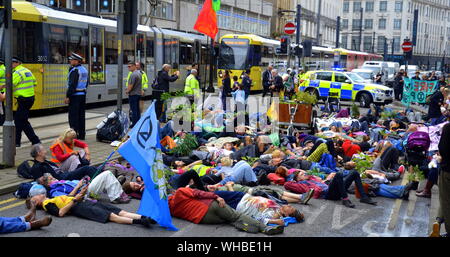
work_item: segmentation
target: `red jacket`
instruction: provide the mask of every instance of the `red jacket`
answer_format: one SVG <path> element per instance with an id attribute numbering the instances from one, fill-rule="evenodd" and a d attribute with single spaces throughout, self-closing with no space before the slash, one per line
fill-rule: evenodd
<path id="1" fill-rule="evenodd" d="M 169 201 L 169 206 L 172 216 L 187 220 L 197 224 L 201 221 L 206 214 L 212 201 L 218 198 L 218 195 L 211 192 L 207 192 L 190 188 L 184 187 L 177 190 L 174 195 L 169 196 L 168 203 Z"/>
<path id="2" fill-rule="evenodd" d="M 351 144 L 353 143 L 349 140 L 345 140 L 342 146 L 345 156 L 350 157 L 350 158 L 355 154 L 361 152 L 361 150 L 360 146 L 356 144 Z"/>
<path id="3" fill-rule="evenodd" d="M 52 153 L 54 154 L 56 158 L 59 162 L 63 162 L 72 155 L 70 154 L 72 153 L 65 153 L 65 152 L 61 147 L 60 145 L 54 145 L 56 146 L 52 149 Z M 88 144 L 76 139 L 74 139 L 74 145 L 75 147 L 84 148 L 88 147 Z M 67 147 L 67 144 L 66 145 Z"/>
<path id="4" fill-rule="evenodd" d="M 294 193 L 301 194 L 307 193 L 310 189 L 314 189 L 314 191 L 313 198 L 317 199 L 320 198 L 324 198 L 326 194 L 328 191 L 328 185 L 323 183 L 320 178 L 314 176 L 310 176 L 308 180 L 298 181 L 299 182 L 294 181 L 290 181 L 285 183 L 284 186 L 285 189 Z"/>

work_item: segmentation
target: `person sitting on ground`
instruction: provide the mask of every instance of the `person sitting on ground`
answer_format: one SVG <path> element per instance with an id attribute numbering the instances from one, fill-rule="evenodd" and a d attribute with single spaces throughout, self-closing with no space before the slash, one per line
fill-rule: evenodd
<path id="1" fill-rule="evenodd" d="M 86 185 L 79 193 L 74 196 L 64 195 L 58 196 L 50 199 L 43 194 L 37 195 L 26 201 L 28 202 L 32 202 L 38 207 L 42 207 L 46 212 L 54 216 L 63 217 L 69 213 L 77 217 L 91 220 L 102 223 L 106 223 L 109 221 L 120 224 L 140 224 L 149 228 L 152 224 L 156 224 L 156 221 L 148 217 L 141 215 L 125 211 L 113 205 L 93 200 L 83 200 L 88 189 Z"/>
<path id="2" fill-rule="evenodd" d="M 50 161 L 46 160 L 47 150 L 40 144 L 36 144 L 31 147 L 31 151 L 30 155 L 34 160 L 34 164 L 31 169 L 30 173 L 31 173 L 34 179 L 38 179 L 44 175 L 44 173 L 49 173 L 55 178 L 59 180 L 79 180 L 86 176 L 93 177 L 97 172 L 97 168 L 92 166 L 84 166 L 68 172 L 62 172 L 60 167 L 56 164 Z"/>
<path id="3" fill-rule="evenodd" d="M 130 199 L 127 196 L 122 189 L 122 186 L 115 176 L 109 171 L 104 171 L 97 176 L 89 183 L 88 192 L 88 197 L 95 199 L 100 199 L 100 195 L 104 192 L 106 192 L 111 203 L 119 204 L 120 203 L 129 203 Z M 44 186 L 48 189 L 48 197 L 53 198 L 62 195 L 74 196 L 87 182 L 86 178 L 79 180 L 58 180 L 54 178 L 51 174 L 47 173 L 42 177 L 38 179 L 38 183 Z"/>
<path id="4" fill-rule="evenodd" d="M 36 220 L 36 207 L 33 203 L 29 208 L 30 210 L 24 216 L 14 217 L 0 217 L 0 234 L 22 232 L 39 229 L 42 227 L 49 226 L 52 221 L 52 216 L 46 216 L 42 219 Z"/>
<path id="5" fill-rule="evenodd" d="M 62 171 L 63 172 L 72 171 L 76 169 L 81 166 L 85 166 L 89 165 L 90 159 L 90 153 L 88 145 L 86 143 L 76 139 L 77 134 L 74 129 L 69 128 L 64 131 L 59 138 L 55 140 L 54 144 L 50 148 L 52 156 L 51 161 L 59 165 Z M 80 150 L 74 150 L 75 147 L 83 148 Z"/>
<path id="6" fill-rule="evenodd" d="M 233 225 L 237 229 L 252 233 L 262 232 L 268 235 L 281 234 L 284 230 L 284 226 L 268 226 L 244 214 L 238 212 L 225 203 L 224 199 L 211 192 L 206 192 L 188 187 L 184 187 L 176 190 L 173 194 L 169 196 L 168 201 L 171 215 L 175 217 L 190 221 L 196 224 L 218 224 L 227 223 Z"/>
<path id="7" fill-rule="evenodd" d="M 364 191 L 359 172 L 352 170 L 345 176 L 343 171 L 329 174 L 325 180 L 315 176 L 309 175 L 304 171 L 296 172 L 294 175 L 294 181 L 288 182 L 284 185 L 285 189 L 295 193 L 304 194 L 312 188 L 315 189 L 314 198 L 324 198 L 330 200 L 342 200 L 343 205 L 350 208 L 354 208 L 355 206 L 348 197 L 347 190 L 353 182 L 361 195 L 360 202 L 370 204 L 376 204 Z M 352 169 L 355 164 L 353 163 L 346 163 L 347 169 Z"/>

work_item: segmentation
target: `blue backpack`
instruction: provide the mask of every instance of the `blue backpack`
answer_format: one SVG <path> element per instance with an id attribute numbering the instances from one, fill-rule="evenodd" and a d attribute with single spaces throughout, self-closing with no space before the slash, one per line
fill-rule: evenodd
<path id="1" fill-rule="evenodd" d="M 28 197 L 29 195 L 30 190 L 33 185 L 31 182 L 24 182 L 26 183 L 21 183 L 18 188 L 18 189 L 13 195 L 18 198 L 23 198 L 23 199 Z"/>

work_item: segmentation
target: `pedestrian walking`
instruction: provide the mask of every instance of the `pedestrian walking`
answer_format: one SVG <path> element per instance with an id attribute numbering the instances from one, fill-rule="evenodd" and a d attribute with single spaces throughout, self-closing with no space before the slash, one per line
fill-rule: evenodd
<path id="1" fill-rule="evenodd" d="M 263 72 L 262 76 L 263 76 L 262 80 L 263 86 L 263 93 L 262 97 L 265 97 L 270 91 L 269 87 L 272 85 L 273 81 L 272 71 L 273 67 L 272 65 L 269 65 L 266 70 L 266 71 Z"/>
<path id="2" fill-rule="evenodd" d="M 40 139 L 35 133 L 31 125 L 28 120 L 29 116 L 29 112 L 33 105 L 35 100 L 35 94 L 34 89 L 37 85 L 36 79 L 30 70 L 24 67 L 21 60 L 17 58 L 12 58 L 13 75 L 12 73 L 13 81 L 13 97 L 17 99 L 18 106 L 17 110 L 14 114 L 14 120 L 16 127 L 16 147 L 21 147 L 21 141 L 22 131 L 24 132 L 33 145 L 40 143 Z"/>
<path id="3" fill-rule="evenodd" d="M 145 95 L 145 93 L 148 88 L 148 77 L 145 71 L 145 65 L 141 62 L 137 62 L 136 65 L 137 70 L 138 70 L 141 72 L 142 76 L 142 95 L 140 96 L 144 97 Z M 141 114 L 144 110 L 144 100 L 145 99 L 141 98 L 139 104 Z"/>
<path id="4" fill-rule="evenodd" d="M 163 93 L 169 92 L 169 86 L 170 82 L 173 82 L 177 80 L 180 74 L 179 70 L 175 72 L 171 75 L 169 75 L 169 71 L 170 71 L 172 67 L 168 64 L 164 64 L 162 68 L 158 73 L 156 82 L 157 84 L 154 89 L 152 93 L 153 98 L 156 102 L 156 114 L 157 118 L 161 121 L 165 121 L 166 117 L 165 116 L 165 110 L 163 110 L 163 101 L 161 97 Z"/>
<path id="5" fill-rule="evenodd" d="M 221 93 L 222 107 L 225 112 L 226 110 L 226 99 L 231 96 L 231 92 L 232 90 L 231 85 L 230 72 L 227 70 L 226 70 L 223 77 L 222 82 L 222 89 Z"/>
<path id="6" fill-rule="evenodd" d="M 85 67 L 81 65 L 83 59 L 79 54 L 72 53 L 72 55 L 68 58 L 71 66 L 69 70 L 68 81 L 68 90 L 67 88 L 65 103 L 69 105 L 68 116 L 69 124 L 71 128 L 75 130 L 79 139 L 84 140 L 85 138 L 85 110 L 87 89 L 89 81 L 88 80 L 88 72 Z"/>
<path id="7" fill-rule="evenodd" d="M 272 72 L 273 81 L 270 87 L 269 88 L 271 95 L 271 97 L 278 97 L 280 92 L 282 91 L 284 87 L 283 80 L 281 76 L 279 76 L 278 72 L 275 68 Z"/>
<path id="8" fill-rule="evenodd" d="M 245 100 L 247 100 L 249 95 L 250 95 L 252 85 L 252 81 L 250 77 L 250 74 L 251 70 L 249 69 L 247 69 L 243 75 L 242 80 L 243 89 L 245 93 Z"/>
<path id="9" fill-rule="evenodd" d="M 127 85 L 126 94 L 129 95 L 129 101 L 131 113 L 131 119 L 132 125 L 129 127 L 132 127 L 139 121 L 141 114 L 139 106 L 140 100 L 142 93 L 142 75 L 140 71 L 136 68 L 136 63 L 131 62 L 128 64 L 128 68 L 131 73 L 127 81 Z"/>

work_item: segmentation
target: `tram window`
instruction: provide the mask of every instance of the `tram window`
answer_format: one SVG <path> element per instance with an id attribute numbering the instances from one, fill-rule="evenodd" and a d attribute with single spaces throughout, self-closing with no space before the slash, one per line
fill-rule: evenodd
<path id="1" fill-rule="evenodd" d="M 147 40 L 146 43 L 147 41 L 146 52 L 146 56 L 149 57 L 154 57 L 154 40 Z"/>
<path id="2" fill-rule="evenodd" d="M 252 66 L 260 66 L 261 62 L 261 46 L 257 45 L 252 45 L 249 50 L 246 68 L 250 68 Z"/>
<path id="3" fill-rule="evenodd" d="M 78 54 L 83 57 L 85 62 L 87 63 L 89 62 L 88 55 L 88 30 L 75 28 L 68 28 L 68 50 L 67 54 L 70 55 L 74 53 Z"/>
<path id="4" fill-rule="evenodd" d="M 123 44 L 124 61 L 123 59 L 124 64 L 126 64 L 129 62 L 135 62 L 135 50 L 134 52 L 135 46 L 135 36 L 131 35 L 124 35 Z"/>
<path id="5" fill-rule="evenodd" d="M 14 21 L 13 30 L 13 42 L 12 46 L 13 50 L 13 56 L 17 56 L 27 63 L 42 62 L 47 58 L 41 55 L 43 51 L 41 50 L 43 40 L 42 39 L 42 25 L 34 22 Z M 2 53 L 4 50 L 2 48 Z"/>
<path id="6" fill-rule="evenodd" d="M 179 63 L 182 65 L 188 65 L 193 63 L 194 61 L 194 48 L 192 44 L 188 43 L 182 43 L 180 44 L 180 48 Z"/>
<path id="7" fill-rule="evenodd" d="M 145 40 L 144 35 L 140 34 L 137 34 L 136 37 L 136 62 L 140 62 L 145 63 L 145 55 L 144 50 Z"/>
<path id="8" fill-rule="evenodd" d="M 97 83 L 105 83 L 104 64 L 104 53 L 103 55 L 104 47 L 104 42 L 103 34 L 104 30 L 103 28 L 91 27 L 90 35 L 91 37 L 90 56 L 91 54 L 90 71 L 90 83 L 94 84 Z"/>
<path id="9" fill-rule="evenodd" d="M 66 36 L 66 27 L 53 25 L 50 25 L 49 30 L 49 37 L 50 57 L 50 63 L 55 64 L 65 64 L 67 63 L 66 59 L 67 57 L 66 52 L 67 54 L 66 41 L 67 43 Z"/>
<path id="10" fill-rule="evenodd" d="M 201 62 L 199 63 L 204 64 L 208 64 L 209 60 L 208 50 L 206 45 L 202 45 L 201 48 Z"/>
<path id="11" fill-rule="evenodd" d="M 105 32 L 105 59 L 106 64 L 118 64 L 118 49 L 117 34 L 112 32 Z"/>

